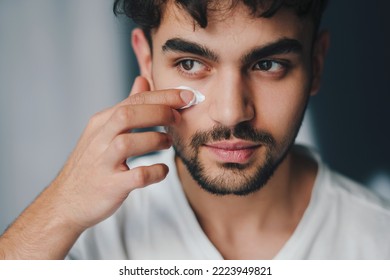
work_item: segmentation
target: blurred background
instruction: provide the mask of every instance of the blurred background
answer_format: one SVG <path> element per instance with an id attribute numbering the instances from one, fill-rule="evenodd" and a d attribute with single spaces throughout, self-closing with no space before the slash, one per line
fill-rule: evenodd
<path id="1" fill-rule="evenodd" d="M 137 71 L 130 44 L 131 22 L 123 17 L 117 19 L 112 12 L 112 0 L 0 0 L 0 233 L 4 230 L 17 216 L 56 175 L 75 145 L 90 116 L 96 112 L 113 105 L 127 96 Z M 390 198 L 390 127 L 390 91 L 389 86 L 390 66 L 390 18 L 387 14 L 390 8 L 390 2 L 380 1 L 370 5 L 364 0 L 348 1 L 331 1 L 323 21 L 323 26 L 331 32 L 331 46 L 327 59 L 322 89 L 311 101 L 304 123 L 297 141 L 313 146 L 321 153 L 324 160 L 336 170 L 362 183 L 384 197 Z"/>

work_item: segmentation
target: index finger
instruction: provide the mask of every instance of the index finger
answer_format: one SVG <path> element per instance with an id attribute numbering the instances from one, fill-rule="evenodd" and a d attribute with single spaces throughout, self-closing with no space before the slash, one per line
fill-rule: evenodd
<path id="1" fill-rule="evenodd" d="M 188 90 L 178 89 L 164 89 L 166 90 L 148 91 L 131 95 L 123 102 L 126 104 L 136 105 L 147 104 L 165 105 L 175 109 L 179 109 L 188 104 L 195 98 L 194 93 Z"/>
<path id="2" fill-rule="evenodd" d="M 170 89 L 154 91 L 151 91 L 149 83 L 144 77 L 138 76 L 135 80 L 131 91 L 130 96 L 123 100 L 119 103 L 114 106 L 107 109 L 95 115 L 93 119 L 94 120 L 92 128 L 94 132 L 98 128 L 102 127 L 103 124 L 107 122 L 112 115 L 115 110 L 124 105 L 140 105 L 144 104 L 157 105 L 164 105 L 168 106 L 173 109 L 179 109 L 187 105 L 192 102 L 195 97 L 193 92 L 191 91 L 180 89 Z"/>
<path id="3" fill-rule="evenodd" d="M 144 104 L 161 105 L 165 105 L 170 107 L 174 109 L 178 109 L 183 107 L 189 104 L 195 97 L 193 92 L 188 90 L 182 89 L 168 89 L 152 91 L 150 90 L 150 86 L 147 80 L 143 77 L 137 77 L 134 82 L 132 90 L 130 96 L 121 102 L 121 105 L 140 105 Z"/>

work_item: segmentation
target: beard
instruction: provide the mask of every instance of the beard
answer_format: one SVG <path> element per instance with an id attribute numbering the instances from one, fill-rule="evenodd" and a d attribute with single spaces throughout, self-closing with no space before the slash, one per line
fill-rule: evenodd
<path id="1" fill-rule="evenodd" d="M 174 141 L 173 146 L 176 154 L 182 161 L 194 180 L 198 183 L 201 188 L 214 195 L 234 195 L 245 196 L 260 190 L 270 179 L 279 165 L 285 157 L 293 144 L 303 118 L 289 135 L 278 145 L 274 137 L 269 132 L 254 129 L 249 123 L 241 123 L 233 128 L 230 128 L 219 125 L 214 127 L 208 131 L 198 131 L 191 137 L 189 145 L 185 145 L 182 139 L 171 128 L 168 132 L 172 134 Z M 261 159 L 257 158 L 255 160 L 257 167 L 252 161 L 244 164 L 236 163 L 216 163 L 218 171 L 216 175 L 212 175 L 210 171 L 201 160 L 200 154 L 200 150 L 203 145 L 215 141 L 234 139 L 232 138 L 250 141 L 260 145 L 263 152 Z"/>

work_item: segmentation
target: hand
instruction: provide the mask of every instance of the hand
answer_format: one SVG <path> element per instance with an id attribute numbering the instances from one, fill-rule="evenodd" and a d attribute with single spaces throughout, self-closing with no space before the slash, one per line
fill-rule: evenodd
<path id="1" fill-rule="evenodd" d="M 163 180 L 167 174 L 169 168 L 162 163 L 129 169 L 125 162 L 128 157 L 136 156 L 170 147 L 172 143 L 170 136 L 165 133 L 153 132 L 131 133 L 132 129 L 156 126 L 171 126 L 179 123 L 181 118 L 177 109 L 186 105 L 193 99 L 193 92 L 175 89 L 151 91 L 146 79 L 138 77 L 135 81 L 129 97 L 115 106 L 93 116 L 82 135 L 76 147 L 62 170 L 52 183 L 21 215 L 0 239 L 0 258 L 44 259 L 63 258 L 83 231 L 110 216 L 117 210 L 132 190 Z"/>
<path id="2" fill-rule="evenodd" d="M 193 97 L 192 92 L 184 92 L 175 89 L 150 92 L 149 84 L 145 78 L 138 77 L 135 81 L 129 97 L 119 104 L 92 117 L 76 148 L 62 171 L 53 183 L 57 192 L 62 199 L 58 203 L 62 204 L 63 211 L 67 213 L 69 220 L 77 224 L 84 229 L 93 225 L 110 216 L 123 202 L 131 191 L 137 188 L 146 186 L 164 179 L 168 172 L 168 167 L 164 164 L 160 163 L 150 166 L 140 167 L 129 170 L 125 160 L 129 157 L 137 156 L 154 151 L 169 148 L 173 142 L 167 133 L 155 132 L 131 133 L 131 129 L 158 126 L 176 125 L 180 120 L 180 114 L 175 109 L 179 108 L 188 103 Z"/>

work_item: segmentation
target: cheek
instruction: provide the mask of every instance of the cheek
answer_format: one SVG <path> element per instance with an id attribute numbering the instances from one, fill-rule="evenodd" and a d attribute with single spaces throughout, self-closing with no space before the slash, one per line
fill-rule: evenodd
<path id="1" fill-rule="evenodd" d="M 191 137 L 195 132 L 208 130 L 211 125 L 207 126 L 207 96 L 206 101 L 187 109 L 182 110 L 178 110 L 182 118 L 180 124 L 173 127 L 166 127 L 166 131 L 174 137 L 174 141 L 176 141 L 175 137 L 180 140 L 183 144 L 183 145 L 187 145 L 191 139 Z M 163 63 L 154 63 L 157 67 L 152 68 L 152 74 L 153 82 L 155 89 L 159 89 L 174 88 L 180 86 L 189 86 L 200 90 L 199 84 L 192 84 L 187 81 L 185 82 L 181 81 L 179 77 L 166 70 L 165 68 L 157 65 L 163 65 Z"/>
<path id="2" fill-rule="evenodd" d="M 172 88 L 174 84 L 172 80 L 172 76 L 171 75 L 167 75 L 166 71 L 164 71 L 157 66 L 157 67 L 154 65 L 160 65 L 157 63 L 153 63 L 152 74 L 152 80 L 154 85 L 154 89 L 152 90 L 157 90 L 161 89 Z"/>
<path id="3" fill-rule="evenodd" d="M 207 129 L 202 126 L 203 121 L 199 119 L 199 114 L 198 110 L 195 110 L 195 106 L 185 110 L 179 111 L 181 115 L 181 120 L 179 124 L 174 126 L 166 127 L 167 131 L 173 138 L 174 143 L 178 144 L 178 143 L 184 147 L 186 147 L 190 144 L 192 136 L 198 131 L 203 131 Z"/>
<path id="4" fill-rule="evenodd" d="M 268 131 L 278 140 L 284 139 L 288 135 L 296 128 L 296 126 L 300 121 L 307 102 L 308 94 L 308 90 L 304 83 L 297 83 L 298 79 L 292 79 L 287 82 L 276 85 L 261 85 L 261 92 L 257 94 L 255 99 L 256 113 L 256 126 Z"/>
<path id="5" fill-rule="evenodd" d="M 178 86 L 177 76 L 173 67 L 165 60 L 163 58 L 161 55 L 158 55 L 158 52 L 155 52 L 156 55 L 154 55 L 152 65 L 152 79 L 155 86 L 155 90 L 171 88 L 177 87 Z"/>
<path id="6" fill-rule="evenodd" d="M 183 139 L 182 140 L 186 142 L 190 139 L 192 135 L 198 131 L 204 131 L 210 129 L 210 125 L 208 126 L 205 118 L 206 114 L 203 111 L 202 105 L 198 104 L 190 108 L 179 111 L 181 115 L 181 120 L 179 124 L 172 128 L 177 136 Z"/>

